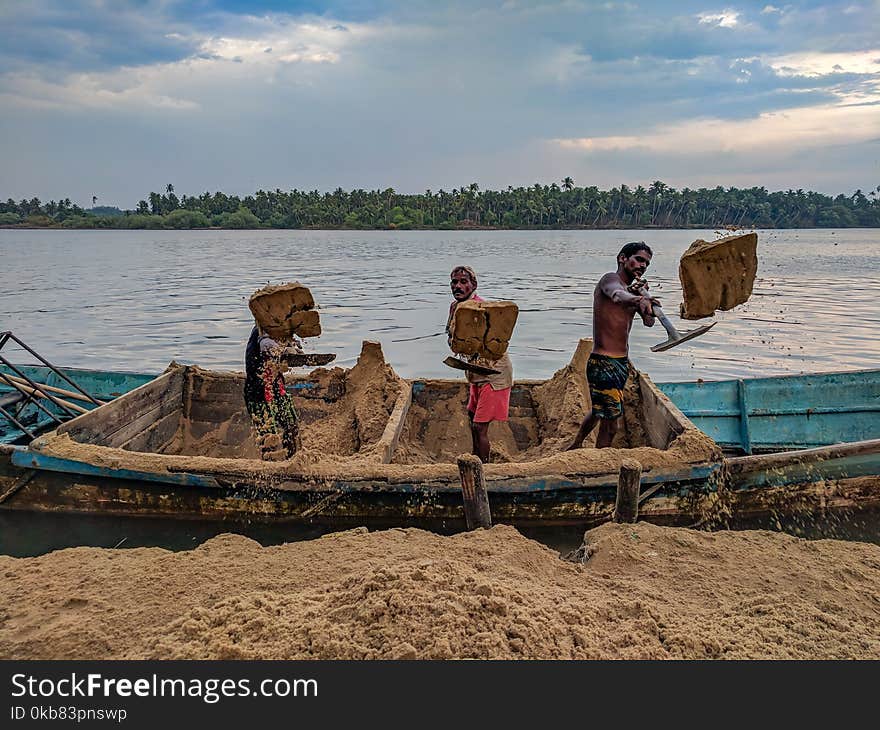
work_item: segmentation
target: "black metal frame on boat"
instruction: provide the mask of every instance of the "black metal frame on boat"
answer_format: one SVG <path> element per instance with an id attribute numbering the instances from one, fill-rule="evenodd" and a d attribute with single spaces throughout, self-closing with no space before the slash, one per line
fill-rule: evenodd
<path id="1" fill-rule="evenodd" d="M 32 440 L 37 434 L 7 411 L 4 406 L 17 405 L 22 401 L 31 403 L 56 423 L 60 425 L 68 418 L 75 418 L 78 414 L 67 402 L 53 394 L 44 384 L 34 380 L 23 370 L 12 363 L 4 356 L 0 354 L 0 362 L 15 374 L 17 378 L 11 377 L 7 374 L 0 372 L 0 382 L 12 388 L 17 393 L 6 396 L 5 402 L 0 402 L 0 414 Z M 10 339 L 38 360 L 53 373 L 72 386 L 96 407 L 103 403 L 92 396 L 71 378 L 28 345 L 10 331 L 2 331 L 0 335 L 0 349 L 1 351 Z M 40 402 L 40 398 L 44 398 L 57 407 L 61 413 L 57 414 Z M 25 385 L 18 381 L 24 381 Z"/>

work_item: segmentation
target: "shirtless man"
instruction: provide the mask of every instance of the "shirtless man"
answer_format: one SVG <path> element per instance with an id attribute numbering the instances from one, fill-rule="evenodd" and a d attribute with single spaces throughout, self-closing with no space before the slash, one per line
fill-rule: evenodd
<path id="1" fill-rule="evenodd" d="M 629 287 L 643 276 L 652 259 L 652 251 L 644 241 L 625 244 L 617 256 L 618 271 L 605 274 L 598 283 L 594 291 L 593 320 L 594 346 L 587 365 L 586 374 L 589 384 L 592 409 L 582 422 L 578 434 L 568 450 L 580 448 L 591 431 L 599 423 L 596 448 L 609 447 L 619 427 L 622 414 L 622 391 L 629 374 L 628 339 L 635 313 L 639 313 L 645 326 L 652 327 L 655 321 L 651 304 L 661 304 L 656 298 L 631 292 Z"/>
<path id="2" fill-rule="evenodd" d="M 477 455 L 483 463 L 488 463 L 490 455 L 490 445 L 488 432 L 491 421 L 508 421 L 510 397 L 513 383 L 513 366 L 506 352 L 499 360 L 490 360 L 474 355 L 470 357 L 460 356 L 468 362 L 499 371 L 493 375 L 483 375 L 467 371 L 466 375 L 469 385 L 467 410 L 471 428 L 473 454 Z M 446 329 L 447 336 L 449 336 L 453 315 L 458 303 L 469 300 L 484 301 L 476 294 L 477 280 L 475 272 L 468 266 L 457 266 L 451 271 L 450 284 L 454 300 L 450 305 Z"/>

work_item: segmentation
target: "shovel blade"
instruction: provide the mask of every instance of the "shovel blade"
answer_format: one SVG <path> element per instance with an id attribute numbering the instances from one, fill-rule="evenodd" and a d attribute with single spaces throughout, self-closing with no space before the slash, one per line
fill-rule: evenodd
<path id="1" fill-rule="evenodd" d="M 299 353 L 284 356 L 288 367 L 312 367 L 325 365 L 337 358 L 335 353 Z"/>
<path id="2" fill-rule="evenodd" d="M 705 333 L 717 324 L 717 321 L 704 326 L 696 328 L 685 333 L 681 333 L 680 337 L 676 339 L 669 339 L 650 348 L 652 352 L 661 352 L 670 349 L 687 341 L 695 338 Z"/>
<path id="3" fill-rule="evenodd" d="M 468 371 L 483 375 L 487 375 L 500 374 L 500 371 L 490 368 L 481 366 L 466 362 L 458 358 L 449 356 L 443 360 L 444 364 L 455 369 Z"/>

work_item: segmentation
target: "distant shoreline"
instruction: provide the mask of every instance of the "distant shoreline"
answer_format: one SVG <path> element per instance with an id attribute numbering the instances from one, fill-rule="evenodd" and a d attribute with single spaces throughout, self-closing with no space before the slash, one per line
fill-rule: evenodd
<path id="1" fill-rule="evenodd" d="M 880 229 L 880 225 L 786 226 L 740 226 L 699 224 L 664 226 L 655 225 L 651 226 L 614 225 L 600 226 L 522 226 L 518 227 L 465 225 L 453 227 L 390 226 L 386 227 L 306 226 L 283 228 L 269 226 L 249 227 L 225 227 L 215 226 L 184 228 L 164 227 L 143 227 L 135 228 L 126 226 L 70 227 L 59 224 L 47 226 L 37 226 L 22 224 L 0 225 L 0 230 L 54 230 L 75 231 L 79 230 L 98 231 L 123 231 L 142 230 L 165 231 L 216 231 L 220 230 L 239 231 L 303 230 L 312 231 L 460 231 L 558 231 L 621 230 L 715 230 L 731 232 L 762 229 L 761 230 L 861 229 Z"/>
<path id="2" fill-rule="evenodd" d="M 165 186 L 165 193 L 151 192 L 132 209 L 96 204 L 97 196 L 92 196 L 93 207 L 87 210 L 66 198 L 43 203 L 38 198 L 0 201 L 0 226 L 14 227 L 87 229 L 338 230 L 661 230 L 722 228 L 728 230 L 880 227 L 880 188 L 832 196 L 802 189 L 770 192 L 765 187 L 676 189 L 657 179 L 647 187 L 622 185 L 604 191 L 595 186 L 577 187 L 569 176 L 556 184 L 482 191 L 476 183 L 449 191 L 426 191 L 422 194 L 401 194 L 392 189 L 321 192 L 317 190 L 261 191 L 242 197 L 219 192 L 177 196 L 171 183 Z"/>

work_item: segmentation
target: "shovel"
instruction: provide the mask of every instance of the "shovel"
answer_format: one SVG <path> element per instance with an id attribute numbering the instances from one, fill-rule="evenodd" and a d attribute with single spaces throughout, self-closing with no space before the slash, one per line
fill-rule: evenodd
<path id="1" fill-rule="evenodd" d="M 682 333 L 678 332 L 669 320 L 658 306 L 655 305 L 651 308 L 667 332 L 668 338 L 667 340 L 650 348 L 652 352 L 662 352 L 704 334 L 717 324 L 717 320 L 705 325 Z"/>
<path id="2" fill-rule="evenodd" d="M 449 356 L 443 360 L 443 363 L 448 366 L 455 369 L 467 371 L 482 375 L 489 375 L 500 374 L 500 371 L 470 363 L 455 357 Z"/>
<path id="3" fill-rule="evenodd" d="M 666 331 L 668 337 L 667 340 L 651 347 L 651 352 L 662 352 L 702 335 L 708 331 L 717 324 L 717 320 L 706 325 L 684 332 L 678 332 L 671 322 L 658 305 L 652 305 L 652 309 L 655 315 L 659 320 Z M 641 286 L 635 291 L 645 296 L 649 296 L 648 292 L 643 292 Z"/>
<path id="4" fill-rule="evenodd" d="M 283 359 L 289 367 L 303 367 L 308 366 L 312 367 L 325 365 L 337 358 L 335 353 L 285 353 Z"/>

